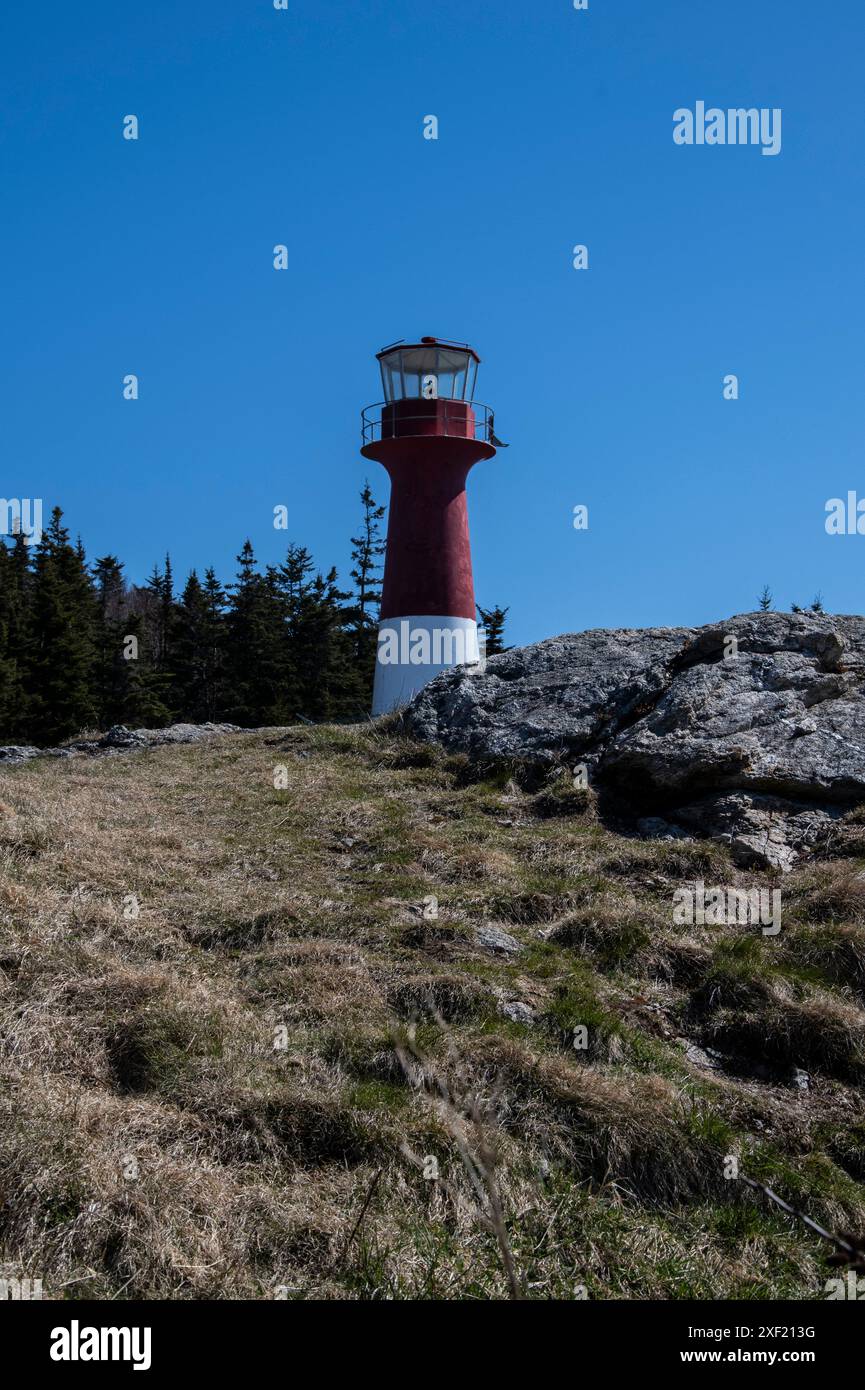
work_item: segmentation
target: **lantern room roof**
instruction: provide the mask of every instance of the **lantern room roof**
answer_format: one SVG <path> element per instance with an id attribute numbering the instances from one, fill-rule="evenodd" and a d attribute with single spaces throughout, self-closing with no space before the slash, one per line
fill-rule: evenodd
<path id="1" fill-rule="evenodd" d="M 402 352 L 437 347 L 447 350 L 453 350 L 469 354 L 479 364 L 481 359 L 474 349 L 466 343 L 429 336 L 425 336 L 418 340 L 413 342 L 401 340 L 387 346 L 376 354 L 378 361 L 394 352 Z"/>

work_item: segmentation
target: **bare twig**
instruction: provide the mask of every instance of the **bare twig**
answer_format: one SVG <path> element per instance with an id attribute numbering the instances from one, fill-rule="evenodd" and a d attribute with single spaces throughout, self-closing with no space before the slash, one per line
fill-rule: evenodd
<path id="1" fill-rule="evenodd" d="M 343 1246 L 341 1251 L 334 1263 L 334 1268 L 345 1260 L 348 1251 L 359 1230 L 373 1197 L 384 1169 L 379 1168 L 374 1175 L 367 1192 L 359 1214 L 351 1231 Z"/>
<path id="2" fill-rule="evenodd" d="M 826 1230 L 810 1217 L 787 1202 L 765 1184 L 740 1174 L 740 1179 L 751 1188 L 764 1194 L 780 1208 L 804 1224 L 822 1238 L 834 1246 L 839 1253 L 835 1258 L 836 1262 L 848 1263 L 855 1267 L 865 1267 L 865 1244 L 858 1238 L 846 1238 Z"/>

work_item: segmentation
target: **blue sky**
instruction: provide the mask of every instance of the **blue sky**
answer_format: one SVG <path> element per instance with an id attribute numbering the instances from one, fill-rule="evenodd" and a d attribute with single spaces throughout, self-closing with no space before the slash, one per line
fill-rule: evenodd
<path id="1" fill-rule="evenodd" d="M 584 13 L 567 0 L 365 0 L 293 0 L 280 12 L 267 0 L 73 5 L 50 2 L 4 9 L 0 29 L 5 116 L 0 141 L 4 331 L 2 493 L 59 502 L 92 556 L 117 551 L 137 581 L 169 550 L 178 576 L 212 562 L 226 579 L 246 535 L 264 562 L 282 557 L 287 537 L 272 527 L 273 506 L 288 505 L 290 536 L 345 573 L 364 475 L 386 501 L 385 473 L 359 457 L 359 409 L 381 398 L 374 351 L 395 339 L 430 334 L 470 341 L 482 355 L 477 397 L 495 407 L 497 432 L 512 446 L 473 471 L 468 491 L 478 600 L 509 605 L 513 643 L 586 627 L 708 622 L 753 607 L 765 581 L 783 608 L 821 592 L 832 611 L 863 611 L 865 536 L 826 536 L 826 499 L 865 488 L 863 460 L 865 204 L 862 170 L 865 5 L 846 0 L 827 6 L 798 0 L 592 0 Z M 751 147 L 676 147 L 672 138 L 674 109 L 707 105 L 782 108 L 783 147 L 774 159 Z M 140 400 L 123 401 L 122 378 L 139 375 Z M 574 244 L 589 246 L 589 271 L 572 269 Z M 122 139 L 123 116 L 139 116 L 140 140 Z M 740 400 L 723 400 L 725 374 L 739 375 Z M 288 245 L 289 270 L 272 269 L 274 244 Z M 574 505 L 589 506 L 589 530 L 573 530 Z M 439 140 L 422 139 L 425 115 L 438 115 Z"/>

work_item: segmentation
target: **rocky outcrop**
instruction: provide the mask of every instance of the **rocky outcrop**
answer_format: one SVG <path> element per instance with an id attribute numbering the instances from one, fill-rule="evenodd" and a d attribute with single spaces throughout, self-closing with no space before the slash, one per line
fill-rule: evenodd
<path id="1" fill-rule="evenodd" d="M 599 630 L 562 636 L 491 658 L 482 672 L 460 668 L 440 675 L 418 695 L 404 716 L 412 734 L 466 753 L 474 760 L 504 760 L 544 764 L 585 764 L 590 786 L 632 812 L 645 834 L 706 834 L 728 841 L 738 861 L 788 870 L 799 854 L 818 845 L 850 806 L 865 799 L 865 617 L 755 613 L 700 628 Z"/>
<path id="2" fill-rule="evenodd" d="M 241 732 L 239 726 L 222 723 L 189 724 L 179 723 L 160 729 L 130 729 L 122 725 L 114 726 L 98 738 L 73 741 L 60 747 L 42 748 L 26 745 L 14 745 L 0 746 L 0 766 L 16 766 L 38 757 L 68 758 L 83 755 L 109 754 L 136 749 L 144 749 L 165 744 L 188 744 L 197 743 L 213 735 Z"/>

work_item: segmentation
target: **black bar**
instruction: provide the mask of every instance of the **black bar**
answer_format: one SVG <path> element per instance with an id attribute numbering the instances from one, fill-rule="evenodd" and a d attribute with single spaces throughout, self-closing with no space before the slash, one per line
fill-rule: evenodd
<path id="1" fill-rule="evenodd" d="M 136 1380 L 186 1373 L 214 1373 L 223 1381 L 251 1371 L 291 1377 L 330 1370 L 345 1360 L 356 1374 L 371 1366 L 399 1378 L 443 1374 L 455 1356 L 463 1371 L 467 1360 L 511 1366 L 514 1353 L 533 1359 L 554 1350 L 567 1355 L 574 1376 L 586 1373 L 591 1355 L 606 1375 L 704 1371 L 713 1366 L 735 1371 L 741 1366 L 759 1366 L 768 1377 L 793 1367 L 825 1376 L 857 1362 L 863 1335 L 862 1314 L 837 1304 L 856 1300 L 793 1302 L 693 1302 L 577 1301 L 549 1306 L 482 1304 L 318 1302 L 303 1299 L 299 1290 L 286 1299 L 255 1302 L 8 1302 L 0 1304 L 6 1366 L 11 1354 L 23 1373 L 34 1371 L 56 1378 L 133 1375 Z M 117 1350 L 126 1360 L 52 1360 L 51 1348 L 64 1353 Z M 411 1335 L 414 1354 L 403 1360 L 393 1335 Z M 555 1343 L 522 1343 L 522 1333 L 556 1335 Z M 100 1337 L 102 1329 L 118 1329 L 117 1337 Z M 133 1371 L 133 1357 L 150 1364 Z M 417 1354 L 427 1342 L 428 1352 L 418 1361 Z"/>

